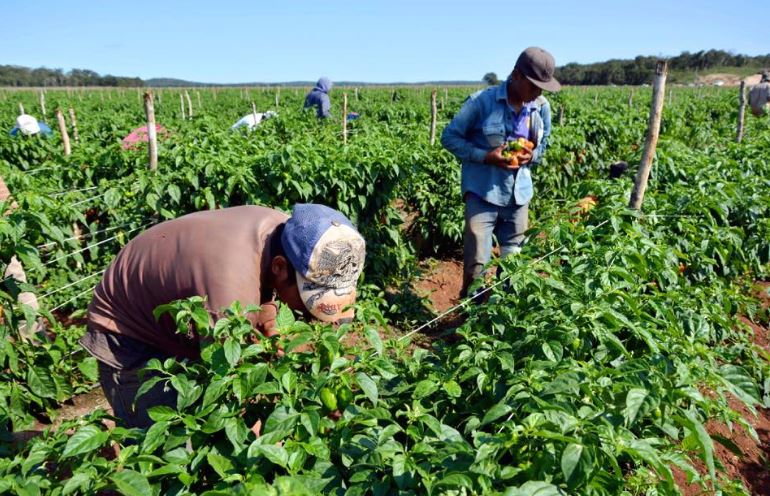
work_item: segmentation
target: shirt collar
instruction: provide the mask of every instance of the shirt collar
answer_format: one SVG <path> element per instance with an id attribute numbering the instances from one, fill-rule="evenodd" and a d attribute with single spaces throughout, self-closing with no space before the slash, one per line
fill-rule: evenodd
<path id="1" fill-rule="evenodd" d="M 496 94 L 496 98 L 498 101 L 501 100 L 507 100 L 507 87 L 508 79 L 507 79 L 500 83 L 501 84 L 497 87 Z"/>

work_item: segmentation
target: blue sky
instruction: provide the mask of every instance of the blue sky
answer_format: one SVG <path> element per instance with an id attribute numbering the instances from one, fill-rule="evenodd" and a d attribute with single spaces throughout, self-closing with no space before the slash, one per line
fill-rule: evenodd
<path id="1" fill-rule="evenodd" d="M 752 55 L 770 53 L 768 0 L 720 2 L 711 0 L 585 1 L 423 1 L 414 0 L 302 2 L 287 0 L 273 2 L 251 1 L 43 0 L 30 1 L 4 0 L 0 5 L 0 64 L 69 69 L 82 68 L 120 76 L 169 77 L 212 83 L 314 80 L 323 74 L 336 81 L 413 82 L 433 80 L 478 80 L 489 70 L 502 75 L 510 71 L 520 50 L 531 45 L 543 46 L 555 56 L 558 66 L 572 61 L 584 63 L 646 55 L 669 55 L 714 48 Z"/>

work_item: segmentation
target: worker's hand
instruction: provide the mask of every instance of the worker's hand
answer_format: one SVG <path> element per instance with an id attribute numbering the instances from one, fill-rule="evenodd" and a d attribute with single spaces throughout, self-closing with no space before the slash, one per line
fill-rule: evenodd
<path id="1" fill-rule="evenodd" d="M 259 331 L 265 336 L 270 337 L 277 334 L 276 318 L 277 316 L 277 304 L 274 302 L 269 302 L 261 305 L 261 309 L 257 316 L 257 320 L 256 324 Z"/>
<path id="2" fill-rule="evenodd" d="M 528 164 L 531 162 L 533 154 L 534 153 L 526 148 L 517 153 L 517 156 L 519 165 L 523 165 Z"/>
<path id="3" fill-rule="evenodd" d="M 514 170 L 518 169 L 519 165 L 512 165 L 506 158 L 502 156 L 502 152 L 504 148 L 504 144 L 488 152 L 484 159 L 484 163 L 489 165 L 493 165 L 508 170 Z M 531 153 L 530 158 L 531 160 Z"/>

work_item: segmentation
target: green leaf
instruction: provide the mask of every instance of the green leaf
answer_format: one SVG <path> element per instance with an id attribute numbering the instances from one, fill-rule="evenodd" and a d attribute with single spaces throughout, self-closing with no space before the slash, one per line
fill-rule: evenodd
<path id="1" fill-rule="evenodd" d="M 294 315 L 292 311 L 287 305 L 281 304 L 276 317 L 276 326 L 279 331 L 290 329 L 294 325 L 295 321 Z"/>
<path id="2" fill-rule="evenodd" d="M 459 488 L 460 487 L 464 487 L 468 489 L 473 489 L 473 482 L 471 478 L 466 475 L 458 473 L 454 473 L 447 476 L 436 482 L 436 486 L 449 487 Z"/>
<path id="3" fill-rule="evenodd" d="M 159 421 L 150 426 L 145 435 L 142 445 L 142 452 L 147 453 L 152 453 L 165 442 L 167 434 L 168 434 L 169 422 L 165 421 Z M 158 406 L 153 408 L 159 408 Z"/>
<path id="4" fill-rule="evenodd" d="M 701 453 L 705 463 L 713 480 L 715 477 L 715 467 L 713 447 L 713 443 L 708 433 L 703 425 L 695 416 L 691 411 L 685 411 L 685 417 L 680 417 L 680 419 L 685 426 L 690 430 L 695 437 L 697 443 L 701 448 Z"/>
<path id="5" fill-rule="evenodd" d="M 376 384 L 371 377 L 366 374 L 362 372 L 358 372 L 355 376 L 357 384 L 359 385 L 364 393 L 371 402 L 376 406 L 378 399 L 378 389 Z"/>
<path id="6" fill-rule="evenodd" d="M 27 384 L 31 392 L 39 397 L 55 399 L 56 397 L 56 386 L 50 375 L 50 371 L 40 367 L 29 367 L 27 375 Z"/>
<path id="7" fill-rule="evenodd" d="M 428 396 L 434 392 L 439 388 L 439 384 L 434 380 L 426 379 L 421 381 L 415 386 L 415 390 L 413 396 L 414 399 L 421 399 Z"/>
<path id="8" fill-rule="evenodd" d="M 593 469 L 593 456 L 588 448 L 580 444 L 569 444 L 562 454 L 561 461 L 561 468 L 565 478 L 570 485 L 574 485 L 575 481 L 582 481 L 588 478 Z"/>
<path id="9" fill-rule="evenodd" d="M 506 415 L 512 411 L 512 407 L 504 403 L 498 403 L 491 408 L 484 416 L 480 426 L 488 424 Z"/>
<path id="10" fill-rule="evenodd" d="M 516 488 L 508 489 L 504 494 L 504 496 L 563 496 L 564 494 L 558 487 L 543 481 L 529 481 Z"/>
<path id="11" fill-rule="evenodd" d="M 156 406 L 148 408 L 148 414 L 151 419 L 156 422 L 174 420 L 172 419 L 178 418 L 179 414 L 174 410 L 167 406 Z"/>
<path id="12" fill-rule="evenodd" d="M 633 388 L 628 391 L 626 398 L 626 406 L 623 411 L 623 415 L 625 419 L 625 424 L 627 427 L 632 425 L 636 419 L 638 413 L 649 394 L 649 393 L 646 389 L 638 388 Z"/>
<path id="13" fill-rule="evenodd" d="M 62 458 L 66 458 L 75 456 L 90 452 L 99 448 L 109 439 L 109 433 L 93 425 L 88 425 L 79 429 L 68 441 L 62 453 Z"/>
<path id="14" fill-rule="evenodd" d="M 228 476 L 230 471 L 234 470 L 234 466 L 230 459 L 217 453 L 209 452 L 207 456 L 207 460 L 209 464 L 217 473 L 220 477 L 224 479 Z"/>
<path id="15" fill-rule="evenodd" d="M 79 370 L 88 381 L 92 382 L 96 382 L 99 380 L 98 365 L 96 358 L 89 356 L 84 358 L 78 362 L 77 366 Z"/>
<path id="16" fill-rule="evenodd" d="M 231 368 L 236 366 L 240 358 L 241 354 L 241 346 L 235 339 L 231 338 L 227 338 L 223 346 L 226 360 L 230 364 Z"/>
<path id="17" fill-rule="evenodd" d="M 175 375 L 170 381 L 172 385 L 177 391 L 177 410 L 181 411 L 190 406 L 202 395 L 203 391 L 200 385 L 183 375 Z"/>
<path id="18" fill-rule="evenodd" d="M 383 352 L 383 343 L 378 332 L 376 328 L 369 326 L 365 327 L 365 335 L 372 346 L 380 356 Z"/>
<path id="19" fill-rule="evenodd" d="M 443 386 L 445 390 L 449 396 L 455 398 L 459 398 L 462 394 L 462 389 L 460 385 L 453 380 L 445 382 Z"/>
<path id="20" fill-rule="evenodd" d="M 289 455 L 286 449 L 282 446 L 270 445 L 259 445 L 256 449 L 257 453 L 258 453 L 266 458 L 271 462 L 284 468 L 287 467 L 289 460 Z"/>
<path id="21" fill-rule="evenodd" d="M 145 496 L 153 494 L 153 491 L 147 478 L 142 474 L 133 470 L 124 469 L 123 471 L 118 472 L 111 476 L 111 479 L 121 493 L 126 496 Z"/>
<path id="22" fill-rule="evenodd" d="M 224 394 L 227 389 L 227 387 L 233 380 L 229 377 L 222 377 L 212 381 L 206 389 L 203 398 L 203 406 L 204 408 L 214 403 Z"/>
<path id="23" fill-rule="evenodd" d="M 91 469 L 84 472 L 77 472 L 67 480 L 62 490 L 62 495 L 64 496 L 75 493 L 78 494 L 85 494 L 93 492 L 88 490 L 89 489 L 91 480 L 95 478 L 97 474 Z"/>
<path id="24" fill-rule="evenodd" d="M 225 422 L 225 432 L 227 436 L 234 448 L 236 453 L 241 451 L 245 447 L 244 445 L 250 431 L 241 417 L 230 417 Z"/>

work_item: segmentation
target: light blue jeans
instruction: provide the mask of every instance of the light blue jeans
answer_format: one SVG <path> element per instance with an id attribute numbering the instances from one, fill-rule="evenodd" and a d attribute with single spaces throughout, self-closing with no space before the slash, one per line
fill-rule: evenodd
<path id="1" fill-rule="evenodd" d="M 518 253 L 525 240 L 524 234 L 528 227 L 528 205 L 516 205 L 505 207 L 500 207 L 485 201 L 476 195 L 468 192 L 465 199 L 464 262 L 464 276 L 461 297 L 467 296 L 467 289 L 474 280 L 483 276 L 485 265 L 490 261 L 494 235 L 500 247 L 501 257 L 505 257 L 513 253 Z"/>

